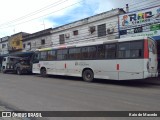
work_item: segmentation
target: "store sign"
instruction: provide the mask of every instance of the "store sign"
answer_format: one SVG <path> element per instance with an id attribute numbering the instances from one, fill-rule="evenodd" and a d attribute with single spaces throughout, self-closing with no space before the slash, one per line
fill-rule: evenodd
<path id="1" fill-rule="evenodd" d="M 21 50 L 23 48 L 22 41 L 22 34 L 21 33 L 10 37 L 9 42 L 9 49 L 10 51 L 13 50 L 11 51 L 17 50 Z"/>
<path id="2" fill-rule="evenodd" d="M 128 36 L 132 36 L 134 35 L 130 35 L 133 34 L 135 35 L 133 36 L 138 36 L 136 35 L 134 34 L 137 34 L 141 33 L 141 35 L 152 35 L 154 33 L 158 33 L 156 34 L 157 36 L 160 30 L 160 6 L 159 6 L 157 7 L 156 7 L 144 10 L 133 12 L 127 14 L 121 15 L 119 17 L 119 23 L 120 37 Z"/>
<path id="3" fill-rule="evenodd" d="M 144 32 L 133 34 L 129 34 L 121 35 L 121 38 L 127 37 L 131 37 L 144 36 L 150 37 L 151 36 L 156 36 L 160 35 L 160 30 L 158 31 L 154 31 Z"/>

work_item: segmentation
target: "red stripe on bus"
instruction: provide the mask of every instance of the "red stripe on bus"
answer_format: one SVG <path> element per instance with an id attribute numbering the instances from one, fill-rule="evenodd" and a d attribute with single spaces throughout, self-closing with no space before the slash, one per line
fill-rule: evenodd
<path id="1" fill-rule="evenodd" d="M 144 41 L 144 58 L 149 58 L 149 54 L 148 45 L 148 40 L 146 38 Z"/>
<path id="2" fill-rule="evenodd" d="M 117 65 L 117 70 L 119 70 L 119 66 L 120 67 L 118 63 Z"/>

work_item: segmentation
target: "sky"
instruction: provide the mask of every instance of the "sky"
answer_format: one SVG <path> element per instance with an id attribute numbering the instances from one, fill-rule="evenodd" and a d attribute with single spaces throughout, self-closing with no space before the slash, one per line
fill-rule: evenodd
<path id="1" fill-rule="evenodd" d="M 130 11 L 131 11 L 145 7 L 153 6 L 159 4 L 160 6 L 160 0 L 0 0 L 1 1 L 0 8 L 0 16 L 1 14 L 0 23 L 0 38 L 8 36 L 15 34 L 19 32 L 23 32 L 32 33 L 40 31 L 49 28 L 53 28 L 69 23 L 88 17 L 117 8 L 123 8 L 125 11 L 125 5 L 129 3 L 129 7 Z"/>

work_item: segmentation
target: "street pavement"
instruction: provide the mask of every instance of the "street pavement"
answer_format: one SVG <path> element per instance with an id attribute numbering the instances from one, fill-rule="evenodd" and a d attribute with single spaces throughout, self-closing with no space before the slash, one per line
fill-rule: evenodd
<path id="1" fill-rule="evenodd" d="M 20 75 L 20 76 L 13 74 L 6 74 L 0 73 L 0 111 L 6 111 L 7 109 L 11 110 L 30 111 L 160 111 L 160 78 L 154 79 L 143 80 L 127 81 L 121 81 L 101 80 L 97 80 L 92 83 L 83 82 L 82 78 L 70 77 L 54 76 L 50 76 L 46 78 L 41 77 L 38 75 Z M 97 118 L 73 118 L 75 117 L 69 118 L 37 118 L 40 120 L 44 119 L 57 120 L 90 120 L 118 120 L 116 119 L 123 120 L 134 120 L 135 118 L 115 118 L 113 117 L 102 118 L 95 117 Z M 151 118 L 137 118 L 135 119 L 144 120 L 150 120 Z M 153 120 L 158 120 L 158 118 L 152 118 Z"/>

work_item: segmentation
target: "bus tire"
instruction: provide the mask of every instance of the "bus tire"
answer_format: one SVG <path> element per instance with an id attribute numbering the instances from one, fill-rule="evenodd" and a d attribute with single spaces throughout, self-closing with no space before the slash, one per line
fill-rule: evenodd
<path id="1" fill-rule="evenodd" d="M 16 68 L 18 69 L 16 70 L 18 75 L 21 75 L 22 74 L 22 70 L 21 72 L 20 68 Z"/>
<path id="2" fill-rule="evenodd" d="M 92 82 L 94 79 L 94 74 L 92 70 L 88 69 L 86 69 L 85 71 L 84 69 L 82 76 L 84 81 L 88 82 Z"/>
<path id="3" fill-rule="evenodd" d="M 42 77 L 46 77 L 47 75 L 47 73 L 46 68 L 41 68 L 40 73 Z"/>

